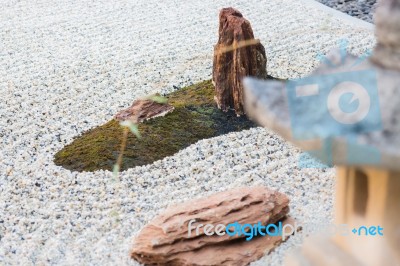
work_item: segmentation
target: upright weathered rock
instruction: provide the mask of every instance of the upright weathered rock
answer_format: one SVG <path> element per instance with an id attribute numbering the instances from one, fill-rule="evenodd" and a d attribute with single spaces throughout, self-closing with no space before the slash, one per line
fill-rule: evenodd
<path id="1" fill-rule="evenodd" d="M 244 99 L 242 79 L 247 76 L 252 76 L 260 78 L 266 78 L 267 74 L 266 67 L 267 60 L 264 47 L 259 41 L 254 39 L 253 32 L 249 21 L 245 19 L 239 11 L 233 8 L 225 8 L 220 11 L 219 20 L 219 38 L 217 43 L 214 48 L 213 75 L 213 80 L 215 87 L 215 99 L 220 109 L 226 111 L 233 108 L 238 115 L 244 114 L 244 109 L 243 107 Z"/>
<path id="2" fill-rule="evenodd" d="M 383 0 L 379 3 L 379 7 L 376 12 L 375 17 L 376 28 L 377 46 L 372 57 L 374 62 L 386 68 L 400 70 L 400 0 Z"/>
<path id="3" fill-rule="evenodd" d="M 216 226 L 221 224 L 226 226 L 231 223 L 250 224 L 260 224 L 264 225 L 277 222 L 283 218 L 282 224 L 295 224 L 291 218 L 284 219 L 289 211 L 289 200 L 286 195 L 263 187 L 255 187 L 251 188 L 239 188 L 215 194 L 211 196 L 177 205 L 168 209 L 145 226 L 135 240 L 131 257 L 146 265 L 184 265 L 188 266 L 211 265 L 235 265 L 242 266 L 258 259 L 270 251 L 283 240 L 281 236 L 269 236 L 257 237 L 247 242 L 244 235 L 238 236 L 219 235 L 215 234 L 209 235 L 210 230 L 214 233 L 216 229 L 206 229 L 205 224 Z M 188 226 L 190 222 L 191 226 L 190 234 Z M 204 225 L 196 229 L 200 224 Z"/>

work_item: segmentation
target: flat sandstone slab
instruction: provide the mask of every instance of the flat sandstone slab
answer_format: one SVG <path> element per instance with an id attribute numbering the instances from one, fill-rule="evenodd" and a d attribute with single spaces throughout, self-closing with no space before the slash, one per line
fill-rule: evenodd
<path id="1" fill-rule="evenodd" d="M 205 235 L 203 226 L 197 231 L 196 227 L 200 224 L 212 224 L 214 228 L 218 224 L 226 225 L 237 222 L 241 224 L 256 224 L 260 222 L 265 225 L 282 221 L 283 225 L 289 223 L 293 224 L 294 220 L 285 217 L 289 211 L 289 200 L 286 195 L 269 189 L 265 187 L 244 187 L 218 193 L 208 197 L 191 201 L 169 208 L 146 225 L 135 239 L 131 257 L 146 265 L 246 265 L 268 253 L 282 241 L 282 236 L 272 236 L 256 237 L 246 242 L 246 236 L 213 235 Z M 189 223 L 191 231 L 189 235 Z"/>

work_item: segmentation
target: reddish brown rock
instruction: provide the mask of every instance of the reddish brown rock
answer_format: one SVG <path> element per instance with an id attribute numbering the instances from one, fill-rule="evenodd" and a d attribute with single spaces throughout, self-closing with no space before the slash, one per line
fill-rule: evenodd
<path id="1" fill-rule="evenodd" d="M 250 76 L 261 78 L 267 78 L 266 64 L 267 60 L 264 47 L 259 41 L 254 39 L 253 31 L 248 20 L 246 20 L 238 10 L 231 8 L 225 8 L 220 11 L 219 20 L 219 38 L 217 43 L 214 48 L 213 75 L 213 79 L 216 94 L 215 99 L 220 109 L 226 111 L 230 109 L 234 109 L 236 114 L 240 115 L 244 114 L 244 98 L 242 81 L 243 77 Z"/>
<path id="2" fill-rule="evenodd" d="M 150 99 L 142 99 L 138 100 L 135 100 L 132 105 L 128 108 L 119 112 L 115 116 L 115 120 L 122 121 L 129 120 L 135 123 L 140 123 L 145 120 L 159 116 L 165 115 L 167 113 L 171 112 L 174 108 L 173 106 L 163 103 L 159 103 L 154 101 Z"/>
<path id="3" fill-rule="evenodd" d="M 264 225 L 277 222 L 281 220 L 285 223 L 293 223 L 293 220 L 285 218 L 289 211 L 289 200 L 286 195 L 263 187 L 256 187 L 252 188 L 240 188 L 215 194 L 209 197 L 191 201 L 169 208 L 143 228 L 143 229 L 135 239 L 131 257 L 146 265 L 246 265 L 260 258 L 271 250 L 282 241 L 280 237 L 258 237 L 246 242 L 244 235 L 231 237 L 226 234 L 221 236 L 215 234 L 211 236 L 205 235 L 204 226 L 198 230 L 198 237 L 195 228 L 200 224 L 211 224 L 215 226 L 219 224 L 227 225 L 236 222 L 243 224 L 256 224 L 260 222 Z M 191 230 L 189 235 L 188 224 L 193 220 Z"/>

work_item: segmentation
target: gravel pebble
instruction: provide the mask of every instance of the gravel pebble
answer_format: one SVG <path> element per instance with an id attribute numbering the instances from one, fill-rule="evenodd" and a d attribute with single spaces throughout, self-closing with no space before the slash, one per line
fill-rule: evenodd
<path id="1" fill-rule="evenodd" d="M 0 12 L 0 92 L 0 264 L 43 265 L 138 265 L 128 257 L 132 237 L 161 210 L 170 204 L 204 196 L 218 191 L 245 185 L 265 185 L 288 194 L 291 199 L 291 215 L 304 222 L 332 220 L 333 183 L 334 169 L 298 169 L 297 164 L 298 150 L 267 130 L 258 128 L 200 141 L 175 155 L 149 165 L 127 170 L 120 175 L 120 182 L 114 180 L 110 171 L 76 173 L 54 165 L 53 156 L 76 136 L 111 119 L 117 111 L 130 105 L 135 98 L 157 92 L 167 93 L 189 84 L 211 78 L 213 47 L 217 39 L 219 9 L 228 6 L 236 7 L 251 21 L 255 35 L 266 47 L 269 74 L 282 78 L 294 78 L 306 75 L 318 64 L 317 52 L 325 53 L 337 45 L 339 39 L 349 39 L 351 51 L 359 55 L 374 46 L 374 34 L 368 30 L 351 28 L 346 24 L 296 0 L 244 0 L 226 1 L 140 0 L 132 1 L 40 0 L 26 1 L 4 0 Z M 284 254 L 295 245 L 297 238 L 293 238 L 254 265 L 280 265 Z"/>

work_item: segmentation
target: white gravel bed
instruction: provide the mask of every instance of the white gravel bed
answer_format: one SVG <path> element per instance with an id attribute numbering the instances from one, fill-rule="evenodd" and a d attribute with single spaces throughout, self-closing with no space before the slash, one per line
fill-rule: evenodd
<path id="1" fill-rule="evenodd" d="M 169 204 L 244 185 L 266 185 L 288 194 L 291 199 L 291 215 L 304 222 L 332 220 L 334 170 L 297 169 L 297 157 L 300 152 L 267 130 L 259 128 L 201 141 L 171 157 L 147 166 L 134 168 L 122 173 L 120 183 L 114 181 L 110 172 L 79 173 L 69 171 L 54 165 L 52 156 L 76 136 L 111 119 L 118 110 L 128 106 L 137 97 L 156 92 L 168 92 L 188 84 L 211 78 L 213 46 L 217 38 L 219 8 L 230 6 L 237 7 L 252 24 L 255 34 L 266 47 L 269 74 L 282 78 L 292 78 L 306 75 L 317 65 L 317 52 L 326 52 L 337 45 L 338 39 L 347 38 L 354 53 L 361 53 L 375 45 L 372 31 L 354 28 L 296 0 L 185 1 L 181 0 L 105 0 L 101 1 L 71 0 L 35 0 L 29 1 L 3 0 L 0 14 L 0 265 L 137 265 L 128 257 L 132 238 L 146 223 Z M 281 265 L 283 256 L 296 242 L 294 237 L 254 265 Z"/>

